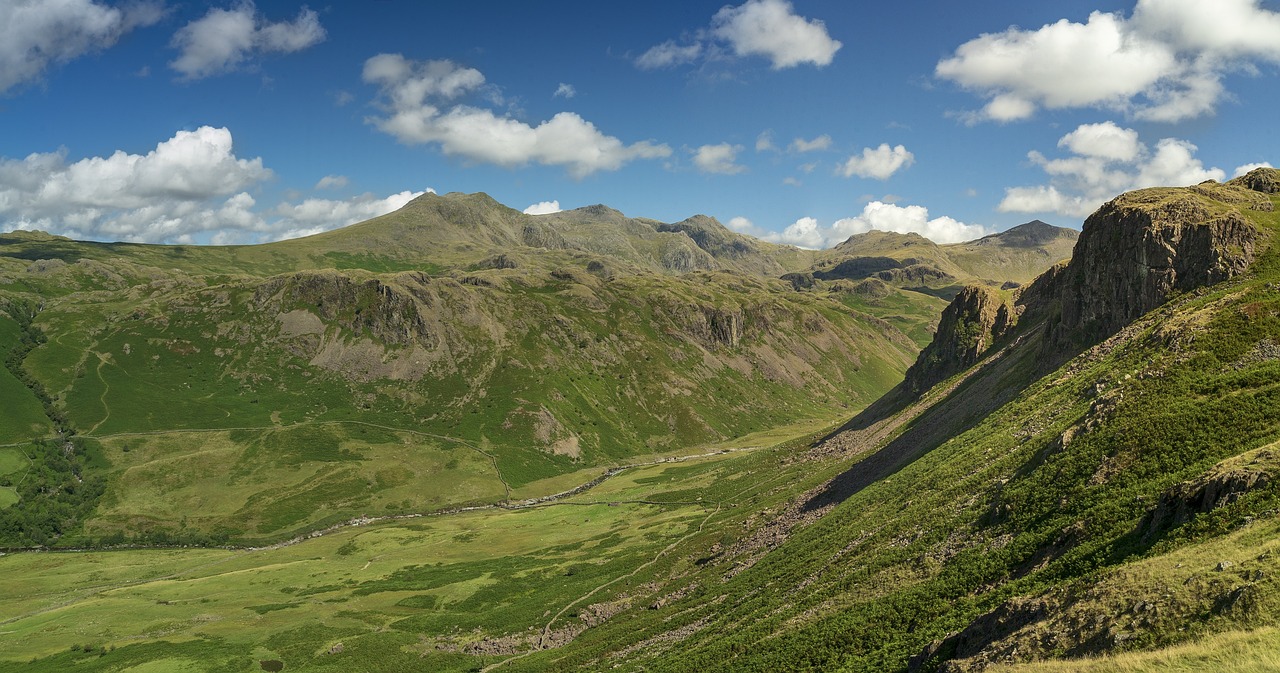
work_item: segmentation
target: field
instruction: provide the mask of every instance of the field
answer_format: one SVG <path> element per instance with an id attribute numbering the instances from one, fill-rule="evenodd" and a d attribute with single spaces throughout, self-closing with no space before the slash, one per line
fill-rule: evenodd
<path id="1" fill-rule="evenodd" d="M 790 450 L 725 448 L 725 453 L 629 469 L 576 496 L 520 509 L 489 509 L 352 526 L 290 545 L 247 550 L 191 549 L 16 553 L 0 558 L 0 659 L 37 662 L 30 670 L 59 670 L 73 662 L 77 670 L 135 670 L 139 664 L 194 671 L 247 670 L 254 660 L 285 661 L 290 670 L 348 670 L 353 660 L 372 670 L 464 670 L 529 650 L 542 633 L 560 639 L 647 592 L 642 585 L 695 566 L 684 545 L 744 515 L 738 505 L 759 505 L 780 484 L 813 478 L 800 469 L 783 469 L 764 481 L 752 476 Z"/>

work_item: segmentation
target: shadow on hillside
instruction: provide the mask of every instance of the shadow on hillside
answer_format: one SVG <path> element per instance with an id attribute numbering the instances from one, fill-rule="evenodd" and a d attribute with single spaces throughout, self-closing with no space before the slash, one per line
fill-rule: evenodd
<path id="1" fill-rule="evenodd" d="M 968 379 L 907 422 L 906 429 L 874 453 L 861 460 L 832 481 L 803 505 L 802 511 L 809 512 L 840 503 L 874 483 L 891 475 L 949 439 L 977 425 L 991 413 L 1012 399 L 1038 376 L 1041 341 L 1032 339 L 985 363 Z M 915 402 L 900 384 L 826 439 L 837 439 L 842 433 L 864 431 L 900 412 Z"/>

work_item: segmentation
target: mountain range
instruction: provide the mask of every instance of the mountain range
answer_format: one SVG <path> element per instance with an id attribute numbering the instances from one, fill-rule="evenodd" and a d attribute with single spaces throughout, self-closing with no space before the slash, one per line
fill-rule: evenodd
<path id="1" fill-rule="evenodd" d="M 1280 394 L 1279 172 L 1263 167 L 1227 183 L 1131 191 L 1102 206 L 1077 233 L 1035 221 L 968 244 L 938 246 L 920 236 L 869 232 L 817 253 L 754 240 L 701 216 L 673 224 L 626 217 L 601 205 L 539 217 L 504 208 L 483 194 L 427 195 L 382 218 L 292 242 L 225 248 L 85 243 L 22 231 L 0 236 L 4 423 L 0 428 L 0 534 L 10 549 L 93 547 L 54 555 L 25 551 L 0 558 L 8 599 L 0 604 L 2 656 L 40 670 L 408 670 L 1147 670 L 1213 659 L 1246 662 L 1262 658 L 1277 635 Z M 1129 652 L 1123 669 L 1080 658 Z"/>

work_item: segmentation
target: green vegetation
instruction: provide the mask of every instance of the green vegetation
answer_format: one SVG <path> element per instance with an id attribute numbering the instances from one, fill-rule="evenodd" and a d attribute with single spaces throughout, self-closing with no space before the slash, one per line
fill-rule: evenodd
<path id="1" fill-rule="evenodd" d="M 710 532 L 698 535 L 699 525 L 740 521 L 749 502 L 776 503 L 769 490 L 781 484 L 812 479 L 801 465 L 785 469 L 763 481 L 752 477 L 792 450 L 786 448 L 731 453 L 629 470 L 591 490 L 555 504 L 513 511 L 491 510 L 354 527 L 287 547 L 248 551 L 207 549 L 114 551 L 70 554 L 13 554 L 0 558 L 4 628 L 0 630 L 0 650 L 9 661 L 36 659 L 30 670 L 55 670 L 74 661 L 79 670 L 115 670 L 150 661 L 182 661 L 194 671 L 219 671 L 249 658 L 283 660 L 289 670 L 349 670 L 354 660 L 369 670 L 401 670 L 408 665 L 435 670 L 468 670 L 483 659 L 478 648 L 486 636 L 514 636 L 516 650 L 530 649 L 543 626 L 577 632 L 585 615 L 641 602 L 617 594 L 643 591 L 643 579 L 693 565 L 683 554 L 664 552 L 672 542 L 718 537 Z M 681 501 L 690 490 L 703 495 L 703 503 L 659 505 L 638 502 Z M 615 581 L 656 558 L 657 562 L 631 579 Z M 562 606 L 571 609 L 558 619 L 551 619 Z M 80 645 L 68 652 L 69 638 Z M 591 593 L 605 584 L 607 593 Z"/>
<path id="2" fill-rule="evenodd" d="M 995 666 L 987 670 L 993 673 L 1195 673 L 1205 671 L 1225 673 L 1267 673 L 1280 669 L 1280 631 L 1273 626 L 1252 631 L 1236 631 L 1224 633 L 1188 643 L 1150 652 L 1139 652 L 1081 660 L 1056 661 L 1012 666 Z"/>
<path id="3" fill-rule="evenodd" d="M 1222 509 L 1150 532 L 1142 527 L 1164 493 L 1277 441 L 1275 363 L 1249 357 L 1280 317 L 1279 272 L 1260 262 L 1257 279 L 1185 297 L 1117 347 L 1087 354 L 1038 384 L 1042 360 L 1035 340 L 938 387 L 919 403 L 892 396 L 866 410 L 826 444 L 830 426 L 865 408 L 899 382 L 964 268 L 932 285 L 869 286 L 844 278 L 805 288 L 777 277 L 813 266 L 814 254 L 744 240 L 705 217 L 670 225 L 626 218 L 602 206 L 535 218 L 498 206 L 482 194 L 423 198 L 398 212 L 345 230 L 268 246 L 209 248 L 82 244 L 28 233 L 0 236 L 0 294 L 31 308 L 4 337 L 33 393 L 68 440 L 45 439 L 0 457 L 0 478 L 13 479 L 20 502 L 0 510 L 0 532 L 16 546 L 99 547 L 85 552 L 19 552 L 0 556 L 0 659 L 36 671 L 475 670 L 501 662 L 503 670 L 898 670 L 936 640 L 940 657 L 964 655 L 951 635 L 1010 601 L 1052 601 L 1084 622 L 1117 606 L 1082 599 L 1094 585 L 1138 586 L 1127 572 L 1151 563 L 1143 595 L 1194 572 L 1177 554 L 1209 553 L 1270 578 L 1274 561 L 1244 556 L 1278 531 L 1270 517 L 1280 486 L 1254 488 Z M 1253 574 L 1204 577 L 1183 584 L 1169 619 L 1204 625 L 1186 634 L 1161 625 L 1125 642 L 1146 648 L 1242 625 L 1239 613 L 1209 610 Z M 1174 353 L 1158 331 L 1175 319 L 1192 320 L 1206 332 Z M 1264 622 L 1280 609 L 1262 602 L 1248 614 Z M 1178 401 L 1190 395 L 1208 400 L 1203 414 Z M 1211 415 L 1244 410 L 1229 426 Z M 1229 320 L 1236 306 L 1256 319 Z"/>

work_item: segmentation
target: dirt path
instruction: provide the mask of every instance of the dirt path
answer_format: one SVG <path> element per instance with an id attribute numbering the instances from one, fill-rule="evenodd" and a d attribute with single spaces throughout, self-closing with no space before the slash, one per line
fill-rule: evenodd
<path id="1" fill-rule="evenodd" d="M 96 368 L 96 374 L 103 385 L 103 390 L 99 398 L 101 404 L 104 410 L 104 416 L 92 427 L 85 434 L 90 435 L 94 432 L 110 418 L 110 410 L 106 398 L 110 388 L 109 384 L 102 375 L 102 369 L 104 365 L 108 364 L 109 354 L 95 353 L 99 357 L 99 362 Z"/>

